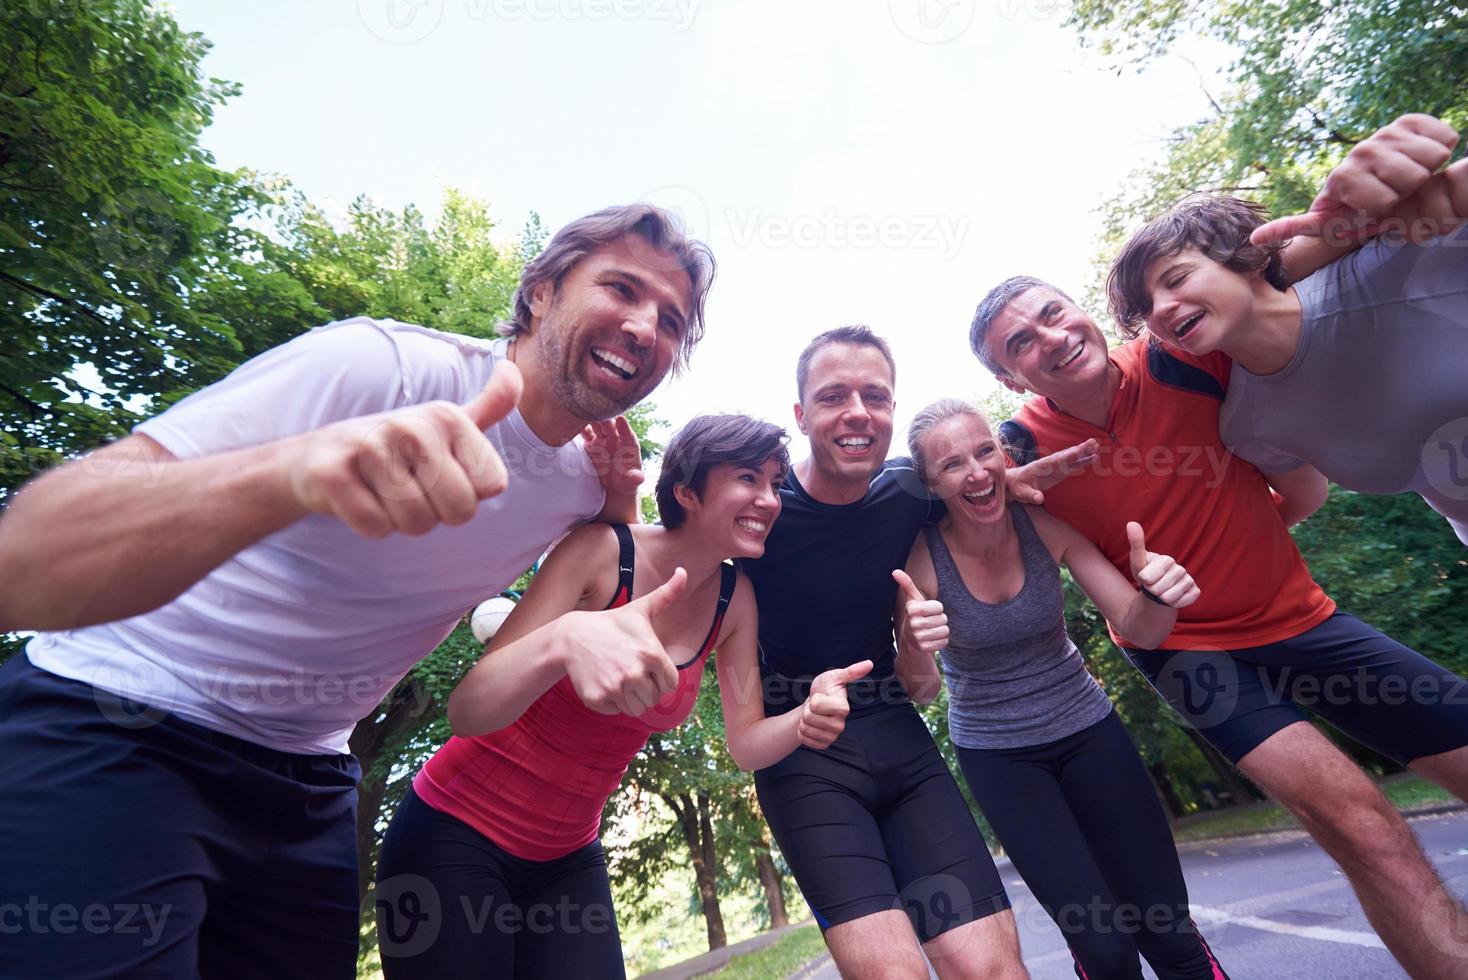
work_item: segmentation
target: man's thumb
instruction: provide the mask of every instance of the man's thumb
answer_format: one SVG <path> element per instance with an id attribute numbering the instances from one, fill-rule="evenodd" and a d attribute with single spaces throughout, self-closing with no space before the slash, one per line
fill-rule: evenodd
<path id="1" fill-rule="evenodd" d="M 844 684 L 854 681 L 866 676 L 873 668 L 874 662 L 868 659 L 853 664 L 841 670 L 840 682 Z"/>
<path id="2" fill-rule="evenodd" d="M 492 376 L 480 393 L 463 406 L 464 411 L 481 431 L 486 430 L 506 416 L 516 406 L 523 391 L 523 378 L 515 364 L 502 359 L 495 367 Z"/>
<path id="3" fill-rule="evenodd" d="M 1138 567 L 1145 565 L 1147 558 L 1147 552 L 1144 535 L 1144 530 L 1138 522 L 1127 522 L 1127 534 L 1130 546 L 1130 559 L 1133 566 Z"/>
<path id="4" fill-rule="evenodd" d="M 910 601 L 924 602 L 926 598 L 903 569 L 894 569 L 892 575 L 900 589 Z"/>
<path id="5" fill-rule="evenodd" d="M 687 574 L 684 568 L 679 566 L 667 581 L 653 591 L 641 597 L 640 601 L 649 616 L 660 614 L 672 605 L 681 595 L 687 583 Z"/>

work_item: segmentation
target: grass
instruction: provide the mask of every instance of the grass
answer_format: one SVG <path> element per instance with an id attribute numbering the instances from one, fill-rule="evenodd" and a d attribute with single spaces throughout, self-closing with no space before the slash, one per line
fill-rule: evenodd
<path id="1" fill-rule="evenodd" d="M 707 976 L 730 980 L 783 980 L 806 963 L 824 952 L 826 948 L 818 927 L 811 925 L 793 930 L 762 950 L 734 957 L 725 967 Z"/>
<path id="2" fill-rule="evenodd" d="M 1279 804 L 1268 803 L 1222 812 L 1217 815 L 1190 823 L 1177 829 L 1175 837 L 1179 842 L 1275 830 L 1299 828 L 1299 823 Z M 1399 809 L 1440 803 L 1452 800 L 1451 794 L 1434 784 L 1413 776 L 1382 783 L 1380 787 L 1391 802 Z"/>

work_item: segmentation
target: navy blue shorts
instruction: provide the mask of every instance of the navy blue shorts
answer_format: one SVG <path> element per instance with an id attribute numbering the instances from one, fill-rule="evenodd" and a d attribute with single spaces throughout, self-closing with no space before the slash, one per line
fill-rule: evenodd
<path id="1" fill-rule="evenodd" d="M 1468 744 L 1468 681 L 1346 613 L 1338 611 L 1321 624 L 1291 639 L 1258 647 L 1226 651 L 1123 651 L 1178 714 L 1235 764 L 1280 729 L 1315 714 L 1360 743 L 1404 765 L 1416 759 L 1446 752 Z"/>
<path id="2" fill-rule="evenodd" d="M 359 766 L 351 756 L 311 756 L 278 752 L 153 712 L 36 667 L 20 652 L 0 672 L 0 977 L 189 977 L 354 978 L 359 920 L 355 811 Z"/>
<path id="3" fill-rule="evenodd" d="M 972 814 L 921 717 L 910 703 L 852 713 L 838 739 L 824 751 L 800 747 L 780 762 L 754 774 L 759 801 L 782 852 L 822 929 L 877 912 L 905 909 L 921 942 L 926 942 L 948 930 L 1008 908 L 1010 904 L 986 844 Z"/>

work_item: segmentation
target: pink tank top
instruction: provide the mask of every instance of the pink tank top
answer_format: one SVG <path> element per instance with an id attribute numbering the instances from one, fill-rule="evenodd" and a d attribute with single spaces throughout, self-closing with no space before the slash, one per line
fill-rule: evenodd
<path id="1" fill-rule="evenodd" d="M 619 785 L 626 769 L 652 732 L 673 730 L 689 716 L 698 696 L 705 660 L 714 645 L 737 578 L 733 565 L 723 565 L 720 592 L 713 623 L 698 653 L 679 668 L 679 686 L 641 716 L 602 715 L 583 705 L 568 677 L 563 677 L 510 725 L 489 735 L 451 738 L 423 767 L 413 780 L 414 791 L 425 803 L 466 823 L 509 853 L 527 860 L 550 861 L 573 852 L 597 839 L 604 804 Z M 634 548 L 631 533 L 624 525 L 613 525 L 620 544 L 619 584 L 608 609 L 627 604 L 632 594 Z"/>

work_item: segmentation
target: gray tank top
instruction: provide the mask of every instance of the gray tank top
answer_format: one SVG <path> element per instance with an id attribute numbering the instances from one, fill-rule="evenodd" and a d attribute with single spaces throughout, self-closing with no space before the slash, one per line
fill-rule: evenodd
<path id="1" fill-rule="evenodd" d="M 1112 710 L 1110 700 L 1090 675 L 1065 629 L 1063 594 L 1059 570 L 1022 505 L 1010 501 L 1007 508 L 1017 533 L 1026 576 L 1019 594 L 998 604 L 981 601 L 969 593 L 936 524 L 924 528 L 936 575 L 938 597 L 947 612 L 950 637 L 941 661 L 948 686 L 950 737 L 960 748 L 1001 749 L 1039 745 L 1058 740 L 1099 722 Z"/>

